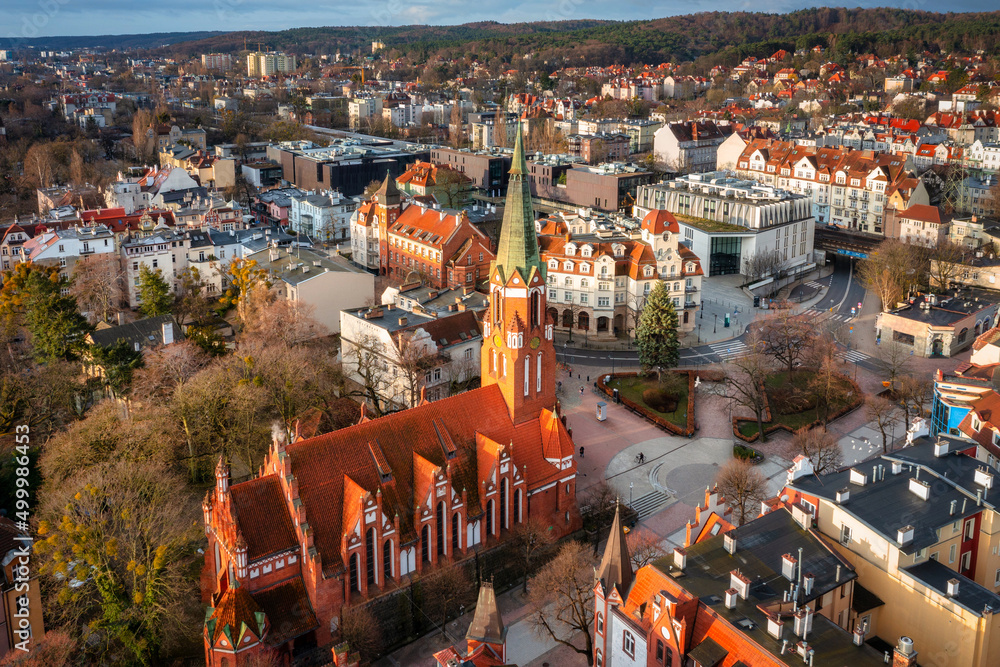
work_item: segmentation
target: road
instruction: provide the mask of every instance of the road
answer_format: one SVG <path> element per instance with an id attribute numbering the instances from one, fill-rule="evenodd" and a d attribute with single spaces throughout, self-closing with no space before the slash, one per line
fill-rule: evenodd
<path id="1" fill-rule="evenodd" d="M 830 286 L 823 300 L 811 307 L 804 316 L 821 316 L 846 324 L 856 318 L 858 305 L 864 300 L 865 290 L 858 279 L 854 260 L 840 259 L 829 279 Z M 564 344 L 556 349 L 560 361 L 573 366 L 606 368 L 610 365 L 638 366 L 638 353 L 633 350 L 597 350 Z M 684 366 L 718 363 L 740 356 L 747 349 L 744 340 L 749 324 L 741 335 L 730 340 L 681 349 L 679 365 Z M 858 365 L 873 370 L 878 370 L 875 362 L 869 358 L 857 358 Z M 849 361 L 856 361 L 851 352 L 844 348 Z"/>

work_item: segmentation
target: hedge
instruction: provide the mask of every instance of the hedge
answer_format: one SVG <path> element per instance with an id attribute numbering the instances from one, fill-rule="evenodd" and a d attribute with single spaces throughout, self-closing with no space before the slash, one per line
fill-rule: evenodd
<path id="1" fill-rule="evenodd" d="M 619 392 L 619 399 L 620 403 L 637 415 L 642 417 L 659 427 L 674 434 L 682 436 L 690 436 L 694 434 L 697 428 L 695 417 L 695 379 L 698 371 L 686 370 L 668 372 L 686 373 L 688 377 L 688 400 L 686 424 L 686 428 L 682 428 L 660 416 L 643 405 L 635 403 Z M 619 373 L 612 375 L 602 375 L 598 377 L 597 384 L 599 390 L 609 397 L 613 399 L 613 390 L 605 383 L 605 378 L 612 380 L 617 378 L 634 377 L 639 377 L 640 373 L 632 372 L 630 373 Z"/>

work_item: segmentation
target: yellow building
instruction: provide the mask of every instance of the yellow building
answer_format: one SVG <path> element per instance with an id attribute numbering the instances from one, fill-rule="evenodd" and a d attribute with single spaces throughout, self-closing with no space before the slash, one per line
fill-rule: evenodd
<path id="1" fill-rule="evenodd" d="M 782 494 L 784 502 L 811 514 L 819 531 L 833 541 L 856 570 L 859 584 L 870 593 L 865 605 L 852 604 L 851 630 L 860 625 L 867 633 L 888 640 L 905 635 L 913 638 L 926 663 L 984 667 L 1000 665 L 1000 593 L 1000 516 L 989 494 L 1000 472 L 963 453 L 976 447 L 976 442 L 944 436 L 933 441 L 925 437 L 917 439 L 912 446 L 843 471 L 819 477 L 813 474 L 808 458 L 798 457 Z"/>

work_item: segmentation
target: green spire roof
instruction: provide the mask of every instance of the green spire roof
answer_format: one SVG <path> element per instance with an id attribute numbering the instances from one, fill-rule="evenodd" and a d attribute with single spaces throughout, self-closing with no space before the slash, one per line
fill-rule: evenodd
<path id="1" fill-rule="evenodd" d="M 495 266 L 500 267 L 504 281 L 516 270 L 520 270 L 526 279 L 532 267 L 544 273 L 539 254 L 535 227 L 527 165 L 523 147 L 521 125 L 518 125 L 506 201 Z"/>

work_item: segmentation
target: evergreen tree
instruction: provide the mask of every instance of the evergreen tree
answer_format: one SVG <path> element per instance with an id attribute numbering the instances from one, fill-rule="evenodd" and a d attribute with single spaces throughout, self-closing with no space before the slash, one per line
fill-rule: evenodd
<path id="1" fill-rule="evenodd" d="M 679 343 L 677 335 L 678 325 L 678 316 L 664 282 L 658 280 L 647 298 L 636 329 L 636 342 L 638 349 L 640 362 L 644 368 L 667 368 L 677 366 L 679 359 Z"/>
<path id="2" fill-rule="evenodd" d="M 110 387 L 116 395 L 123 395 L 130 385 L 134 370 L 143 367 L 143 357 L 142 352 L 137 350 L 125 339 L 120 339 L 116 343 L 106 346 L 95 345 L 91 348 L 92 359 L 103 368 L 105 384 Z"/>
<path id="3" fill-rule="evenodd" d="M 169 283 L 163 278 L 160 270 L 153 271 L 143 264 L 140 269 L 137 282 L 140 305 L 140 312 L 146 317 L 154 317 L 169 313 L 172 305 L 173 299 Z"/>
<path id="4" fill-rule="evenodd" d="M 68 281 L 57 274 L 47 274 L 41 271 L 32 271 L 27 281 L 24 302 L 25 327 L 31 332 L 36 359 L 45 362 L 60 359 L 71 360 L 77 357 L 84 344 L 84 337 L 91 327 L 77 309 L 76 299 L 68 294 Z"/>

